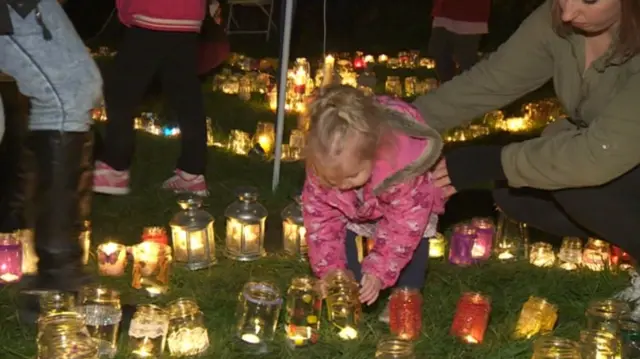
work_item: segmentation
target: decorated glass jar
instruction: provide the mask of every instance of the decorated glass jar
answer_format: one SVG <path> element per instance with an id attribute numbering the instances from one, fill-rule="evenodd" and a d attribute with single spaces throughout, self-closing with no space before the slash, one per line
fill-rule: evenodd
<path id="1" fill-rule="evenodd" d="M 205 352 L 209 347 L 209 341 L 208 332 L 204 322 L 204 315 L 195 300 L 184 298 L 180 298 L 168 304 L 167 309 L 169 317 L 169 326 L 167 338 L 167 345 L 171 356 L 180 357 L 196 356 Z"/>
<path id="2" fill-rule="evenodd" d="M 316 282 L 313 278 L 307 277 L 299 277 L 293 279 L 287 292 L 286 305 L 286 321 L 285 326 L 287 339 L 293 346 L 298 347 L 316 343 L 319 336 L 320 322 L 322 307 L 322 298 L 315 288 Z"/>
<path id="3" fill-rule="evenodd" d="M 422 327 L 422 304 L 423 302 L 422 295 L 418 289 L 404 287 L 394 289 L 391 295 L 389 305 L 389 323 L 391 332 L 399 338 L 405 340 L 415 340 L 419 338 Z"/>
<path id="4" fill-rule="evenodd" d="M 349 271 L 337 269 L 333 271 L 325 276 L 327 295 L 326 300 L 329 322 L 339 330 L 338 334 L 341 339 L 347 340 L 351 340 L 358 337 L 358 329 L 361 317 L 361 304 L 359 300 L 359 289 L 358 284 L 355 280 L 353 274 Z"/>
<path id="5" fill-rule="evenodd" d="M 157 306 L 149 304 L 138 305 L 129 327 L 128 338 L 129 349 L 132 357 L 137 358 L 158 358 L 164 353 L 169 325 L 169 317 L 167 312 L 163 309 Z"/>

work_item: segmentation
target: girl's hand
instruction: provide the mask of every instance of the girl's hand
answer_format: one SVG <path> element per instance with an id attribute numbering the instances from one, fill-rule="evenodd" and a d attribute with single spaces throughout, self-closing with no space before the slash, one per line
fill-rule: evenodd
<path id="1" fill-rule="evenodd" d="M 361 281 L 360 298 L 360 302 L 369 305 L 373 304 L 377 299 L 381 290 L 382 286 L 381 280 L 375 276 L 367 274 L 364 274 Z"/>
<path id="2" fill-rule="evenodd" d="M 317 279 L 315 283 L 314 289 L 320 296 L 323 300 L 327 297 L 327 288 L 326 281 L 323 279 Z"/>
<path id="3" fill-rule="evenodd" d="M 446 160 L 445 158 L 442 158 L 437 164 L 432 174 L 434 183 L 434 185 L 442 189 L 445 199 L 447 199 L 458 191 L 451 185 L 451 180 L 449 176 Z"/>

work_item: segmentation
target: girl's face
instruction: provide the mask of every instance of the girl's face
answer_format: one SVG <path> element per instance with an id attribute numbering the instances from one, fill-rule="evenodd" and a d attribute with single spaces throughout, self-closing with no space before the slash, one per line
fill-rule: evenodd
<path id="1" fill-rule="evenodd" d="M 621 13 L 621 0 L 556 0 L 562 11 L 562 20 L 575 28 L 588 34 L 597 34 L 608 30 L 619 21 Z"/>

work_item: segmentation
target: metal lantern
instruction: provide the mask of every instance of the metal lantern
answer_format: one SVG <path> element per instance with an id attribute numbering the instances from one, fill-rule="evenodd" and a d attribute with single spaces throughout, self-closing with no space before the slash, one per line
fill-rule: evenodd
<path id="1" fill-rule="evenodd" d="M 208 267 L 216 263 L 214 224 L 214 218 L 207 212 L 201 208 L 202 204 L 202 198 L 198 196 L 190 194 L 184 194 L 179 197 L 177 201 L 182 210 L 173 217 L 170 223 L 174 256 L 176 262 L 184 265 L 191 270 L 196 270 Z"/>
<path id="2" fill-rule="evenodd" d="M 225 244 L 226 242 L 225 255 L 229 258 L 241 261 L 250 261 L 258 259 L 266 254 L 264 248 L 264 231 L 266 218 L 268 213 L 266 208 L 257 202 L 258 196 L 257 190 L 252 187 L 246 187 L 237 190 L 238 200 L 229 205 L 225 211 L 225 215 L 227 218 Z"/>
<path id="3" fill-rule="evenodd" d="M 286 207 L 281 214 L 283 221 L 283 247 L 285 252 L 290 255 L 298 257 L 300 259 L 305 260 L 308 250 L 306 238 L 306 230 L 304 226 L 301 204 L 301 196 L 296 196 L 295 201 Z"/>

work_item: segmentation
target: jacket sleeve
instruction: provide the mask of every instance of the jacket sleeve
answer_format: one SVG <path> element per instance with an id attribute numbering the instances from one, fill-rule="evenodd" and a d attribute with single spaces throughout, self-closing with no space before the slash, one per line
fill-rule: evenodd
<path id="1" fill-rule="evenodd" d="M 530 187 L 551 190 L 567 188 L 588 187 L 602 185 L 624 174 L 640 164 L 640 102 L 637 97 L 640 92 L 640 72 L 629 77 L 626 88 L 621 89 L 613 98 L 598 118 L 591 122 L 588 128 L 565 131 L 518 143 L 510 144 L 503 149 L 501 158 L 504 171 L 511 187 Z"/>
<path id="2" fill-rule="evenodd" d="M 443 200 L 441 191 L 432 185 L 427 173 L 408 181 L 392 186 L 379 196 L 383 217 L 379 220 L 374 237 L 375 243 L 372 250 L 363 261 L 362 266 L 363 273 L 373 275 L 380 279 L 383 284 L 383 288 L 387 288 L 395 284 L 401 272 L 413 257 L 413 253 L 422 239 L 429 222 L 432 213 L 440 214 L 444 211 Z M 423 260 L 427 260 L 426 256 Z"/>
<path id="3" fill-rule="evenodd" d="M 328 190 L 321 188 L 317 180 L 312 174 L 308 173 L 303 189 L 302 196 L 304 225 L 305 225 L 309 259 L 313 272 L 320 278 L 333 269 L 342 269 L 346 268 L 345 238 L 347 221 L 343 214 L 335 207 L 330 205 L 327 201 Z"/>
<path id="4" fill-rule="evenodd" d="M 440 86 L 437 90 L 417 98 L 414 103 L 428 124 L 441 132 L 460 125 L 488 112 L 502 107 L 546 83 L 553 76 L 553 58 L 548 46 L 549 41 L 558 37 L 552 30 L 551 19 L 550 2 L 547 1 L 537 9 L 523 22 L 514 35 L 485 60 L 481 61 L 472 68 Z"/>

